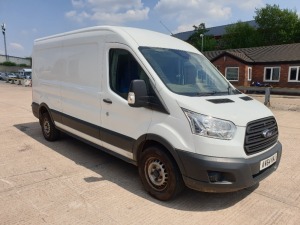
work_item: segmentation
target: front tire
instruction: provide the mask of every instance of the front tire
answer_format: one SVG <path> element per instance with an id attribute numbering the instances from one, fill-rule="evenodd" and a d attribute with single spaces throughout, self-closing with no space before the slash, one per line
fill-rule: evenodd
<path id="1" fill-rule="evenodd" d="M 159 200 L 166 201 L 170 200 L 174 198 L 184 189 L 184 184 L 181 175 L 177 166 L 171 156 L 165 152 L 161 147 L 157 146 L 151 146 L 144 150 L 141 156 L 139 164 L 139 174 L 143 184 L 148 193 L 155 198 Z"/>
<path id="2" fill-rule="evenodd" d="M 50 117 L 51 116 L 47 113 L 43 113 L 42 116 L 41 125 L 42 131 L 44 138 L 48 141 L 55 141 L 59 138 L 60 134 L 60 131 L 56 129 L 56 128 Z"/>

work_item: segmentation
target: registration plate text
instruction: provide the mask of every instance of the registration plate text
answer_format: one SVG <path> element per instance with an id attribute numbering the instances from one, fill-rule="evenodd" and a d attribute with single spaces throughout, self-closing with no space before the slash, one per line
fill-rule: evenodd
<path id="1" fill-rule="evenodd" d="M 261 161 L 260 164 L 260 171 L 270 166 L 276 162 L 277 158 L 277 153 L 268 158 Z"/>

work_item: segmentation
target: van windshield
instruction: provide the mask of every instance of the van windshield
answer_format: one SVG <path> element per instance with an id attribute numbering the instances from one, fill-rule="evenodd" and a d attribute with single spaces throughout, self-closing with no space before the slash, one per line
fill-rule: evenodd
<path id="1" fill-rule="evenodd" d="M 221 95 L 228 95 L 241 93 L 239 91 L 233 88 L 219 71 L 203 56 L 199 54 L 179 50 L 171 49 L 144 47 L 140 47 L 139 49 L 143 55 L 166 86 L 173 92 L 177 94 L 189 96 L 198 96 Z"/>

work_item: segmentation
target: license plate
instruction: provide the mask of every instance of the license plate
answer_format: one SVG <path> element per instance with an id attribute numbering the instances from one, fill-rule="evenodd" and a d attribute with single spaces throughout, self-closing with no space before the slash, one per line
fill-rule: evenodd
<path id="1" fill-rule="evenodd" d="M 260 164 L 260 171 L 270 166 L 276 162 L 277 158 L 277 153 L 268 158 L 261 161 Z"/>

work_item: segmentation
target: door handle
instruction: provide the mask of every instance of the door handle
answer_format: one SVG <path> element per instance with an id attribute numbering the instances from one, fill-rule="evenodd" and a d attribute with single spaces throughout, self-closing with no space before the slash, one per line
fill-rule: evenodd
<path id="1" fill-rule="evenodd" d="M 106 98 L 107 99 L 103 99 L 104 102 L 110 104 L 112 104 L 112 101 L 110 99 Z"/>

